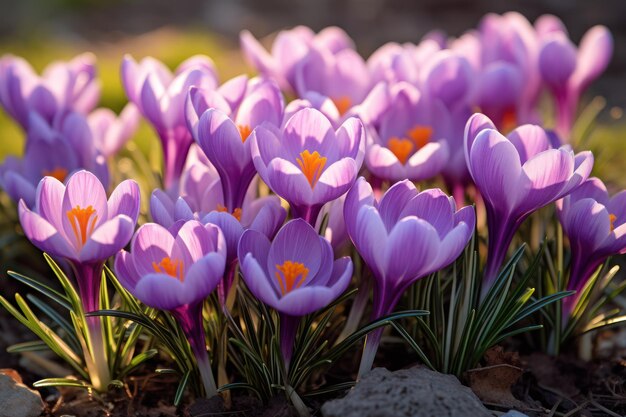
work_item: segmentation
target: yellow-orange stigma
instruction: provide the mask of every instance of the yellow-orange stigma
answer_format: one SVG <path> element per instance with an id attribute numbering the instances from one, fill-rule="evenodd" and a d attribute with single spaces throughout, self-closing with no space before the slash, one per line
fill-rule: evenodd
<path id="1" fill-rule="evenodd" d="M 303 284 L 307 277 L 309 270 L 301 263 L 287 260 L 281 265 L 276 264 L 276 270 L 275 275 L 280 287 L 283 296 L 296 288 L 298 288 Z"/>
<path id="2" fill-rule="evenodd" d="M 433 128 L 429 126 L 417 125 L 407 131 L 407 135 L 413 142 L 417 150 L 418 150 L 425 146 L 431 139 L 433 132 Z"/>
<path id="3" fill-rule="evenodd" d="M 156 273 L 164 273 L 174 278 L 179 279 L 182 283 L 184 280 L 184 265 L 182 260 L 175 259 L 173 260 L 169 257 L 165 257 L 158 263 L 153 261 L 152 265 Z"/>
<path id="4" fill-rule="evenodd" d="M 410 139 L 402 139 L 395 137 L 391 137 L 388 142 L 388 146 L 389 150 L 393 153 L 402 164 L 406 163 L 413 149 L 413 145 Z"/>
<path id="5" fill-rule="evenodd" d="M 92 233 L 98 218 L 96 212 L 91 205 L 85 208 L 82 208 L 78 205 L 65 213 L 69 221 L 75 236 L 81 247 L 85 244 L 88 238 Z"/>
<path id="6" fill-rule="evenodd" d="M 252 130 L 250 126 L 248 125 L 237 125 L 241 138 L 242 142 L 245 142 L 246 140 L 249 136 Z"/>
<path id="7" fill-rule="evenodd" d="M 42 176 L 49 176 L 53 177 L 62 182 L 64 182 L 68 174 L 68 170 L 64 168 L 58 167 L 60 168 L 55 168 L 51 170 L 43 170 L 42 174 L 44 175 Z"/>
<path id="8" fill-rule="evenodd" d="M 615 221 L 617 220 L 617 216 L 614 214 L 609 214 L 610 228 L 610 232 L 614 232 L 613 231 L 615 228 Z"/>
<path id="9" fill-rule="evenodd" d="M 321 175 L 327 160 L 327 158 L 322 156 L 315 150 L 312 154 L 307 150 L 300 153 L 300 158 L 297 158 L 298 165 L 308 180 L 312 189 L 319 179 Z"/>
<path id="10" fill-rule="evenodd" d="M 351 99 L 347 96 L 342 96 L 331 100 L 335 105 L 337 108 L 340 115 L 344 115 L 350 108 L 352 103 L 351 104 Z"/>
<path id="11" fill-rule="evenodd" d="M 235 208 L 233 212 L 229 213 L 239 221 L 241 221 L 242 213 L 242 209 L 240 208 Z M 228 212 L 228 209 L 224 206 L 218 203 L 216 211 L 221 212 Z"/>

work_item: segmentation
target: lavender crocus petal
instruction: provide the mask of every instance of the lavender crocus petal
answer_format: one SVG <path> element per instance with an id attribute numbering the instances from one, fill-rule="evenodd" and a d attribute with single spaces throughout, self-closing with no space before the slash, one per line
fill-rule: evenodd
<path id="1" fill-rule="evenodd" d="M 464 147 L 465 157 L 468 167 L 471 173 L 471 165 L 469 164 L 470 158 L 470 152 L 477 135 L 482 131 L 486 129 L 490 129 L 495 130 L 496 128 L 492 121 L 486 116 L 480 113 L 476 113 L 469 118 L 465 126 L 464 137 Z"/>
<path id="2" fill-rule="evenodd" d="M 242 165 L 246 161 L 241 161 L 240 157 L 244 152 L 241 136 L 237 128 L 233 122 L 228 116 L 216 109 L 210 109 L 201 116 L 198 128 L 198 143 L 209 159 L 215 167 L 220 173 L 220 177 L 224 180 L 223 174 L 229 176 L 239 176 Z"/>
<path id="3" fill-rule="evenodd" d="M 289 292 L 278 300 L 274 308 L 285 314 L 297 317 L 310 314 L 328 305 L 337 298 L 340 293 L 338 294 L 330 288 L 322 286 L 312 286 L 308 287 L 302 287 Z"/>
<path id="4" fill-rule="evenodd" d="M 335 133 L 330 122 L 322 113 L 315 109 L 307 108 L 298 112 L 286 122 L 283 132 L 283 136 L 282 145 L 289 156 L 295 160 L 303 150 L 318 151 L 320 155 L 327 158 L 327 165 L 337 161 L 336 138 Z"/>
<path id="5" fill-rule="evenodd" d="M 238 243 L 237 257 L 242 261 L 249 253 L 254 259 L 263 260 L 267 260 L 271 243 L 267 236 L 264 234 L 255 230 L 246 230 L 241 236 Z M 268 271 L 264 269 L 264 274 L 268 275 Z M 279 290 L 277 286 L 275 290 Z"/>
<path id="6" fill-rule="evenodd" d="M 589 151 L 584 151 L 575 155 L 574 160 L 574 171 L 569 180 L 558 197 L 559 198 L 569 193 L 585 181 L 589 176 L 593 167 L 594 159 L 593 154 Z"/>
<path id="7" fill-rule="evenodd" d="M 331 26 L 323 29 L 316 35 L 313 41 L 316 45 L 324 48 L 335 54 L 344 49 L 354 49 L 354 43 L 343 29 L 335 26 Z"/>
<path id="8" fill-rule="evenodd" d="M 550 141 L 544 129 L 536 125 L 527 124 L 518 127 L 508 134 L 507 137 L 517 150 L 522 164 L 541 152 L 551 149 Z"/>
<path id="9" fill-rule="evenodd" d="M 398 181 L 406 179 L 406 170 L 403 164 L 401 164 L 397 157 L 387 148 L 374 143 L 373 145 L 369 146 L 365 155 L 365 163 L 368 170 L 377 177 L 394 181 Z"/>
<path id="10" fill-rule="evenodd" d="M 0 185 L 13 201 L 18 201 L 23 200 L 28 207 L 35 207 L 37 195 L 36 189 L 30 181 L 23 176 L 16 172 L 6 172 L 0 181 Z"/>
<path id="11" fill-rule="evenodd" d="M 327 240 L 323 236 L 318 236 L 319 242 L 319 246 L 321 249 L 320 265 L 316 273 L 314 274 L 309 273 L 302 286 L 328 286 L 328 282 L 332 274 L 334 255 L 332 248 Z"/>
<path id="12" fill-rule="evenodd" d="M 449 149 L 446 142 L 432 142 L 427 144 L 410 157 L 406 165 L 407 178 L 413 181 L 421 181 L 435 176 L 444 168 L 449 159 Z"/>
<path id="13" fill-rule="evenodd" d="M 613 224 L 620 225 L 626 223 L 626 190 L 623 190 L 615 195 L 610 199 L 608 203 L 600 199 L 596 198 L 596 200 L 605 205 L 611 214 L 616 215 L 615 223 Z M 581 186 L 579 189 L 583 187 Z"/>
<path id="14" fill-rule="evenodd" d="M 572 205 L 568 211 L 566 218 L 562 223 L 565 232 L 573 245 L 579 245 L 586 252 L 592 253 L 600 248 L 611 232 L 609 213 L 603 205 L 598 203 L 590 198 L 585 198 Z"/>
<path id="15" fill-rule="evenodd" d="M 474 212 L 472 207 L 467 206 L 462 209 L 464 216 L 468 220 L 458 223 L 441 241 L 441 248 L 445 248 L 445 250 L 441 250 L 436 261 L 436 268 L 442 268 L 452 263 L 457 258 L 458 258 L 470 239 L 474 231 L 474 227 L 475 219 Z"/>
<path id="16" fill-rule="evenodd" d="M 121 214 L 103 223 L 98 227 L 94 231 L 86 242 L 79 254 L 79 260 L 82 262 L 93 262 L 106 260 L 128 244 L 132 237 L 136 221 L 126 215 Z"/>
<path id="17" fill-rule="evenodd" d="M 548 150 L 537 155 L 525 163 L 522 168 L 523 174 L 520 184 L 525 192 L 518 195 L 518 204 L 522 213 L 531 212 L 558 198 L 562 190 L 569 179 L 574 169 L 574 160 L 571 152 L 560 149 L 558 150 Z"/>
<path id="18" fill-rule="evenodd" d="M 348 158 L 343 158 L 326 168 L 323 172 L 313 190 L 313 198 L 316 203 L 324 203 L 335 199 L 347 192 L 354 182 L 358 173 L 358 168 L 354 159 Z"/>
<path id="19" fill-rule="evenodd" d="M 599 178 L 593 177 L 588 179 L 568 195 L 567 200 L 569 204 L 573 204 L 583 198 L 590 198 L 606 206 L 610 210 L 615 208 L 614 203 L 621 199 L 617 197 L 622 193 L 618 193 L 617 195 L 610 199 L 605 185 Z"/>
<path id="20" fill-rule="evenodd" d="M 534 25 L 537 33 L 540 38 L 542 38 L 552 34 L 560 34 L 567 35 L 567 30 L 565 26 L 561 20 L 556 16 L 550 14 L 546 14 L 541 16 L 536 20 Z"/>
<path id="21" fill-rule="evenodd" d="M 272 239 L 285 220 L 287 213 L 285 209 L 277 202 L 274 203 L 267 203 L 261 207 L 251 224 L 249 225 L 249 229 L 258 231 Z"/>
<path id="22" fill-rule="evenodd" d="M 243 278 L 247 286 L 255 297 L 261 300 L 265 303 L 275 308 L 278 305 L 279 293 L 276 289 L 279 285 L 275 281 L 274 277 L 266 275 L 266 269 L 262 267 L 257 259 L 251 253 L 247 253 L 241 262 L 241 269 Z M 273 285 L 268 285 L 268 281 L 273 283 Z M 259 261 L 263 262 L 264 258 Z"/>
<path id="23" fill-rule="evenodd" d="M 342 124 L 336 132 L 337 147 L 340 155 L 344 155 L 353 159 L 357 162 L 357 170 L 360 169 L 364 157 L 365 139 L 365 129 L 362 122 L 357 118 L 351 117 Z"/>
<path id="24" fill-rule="evenodd" d="M 437 232 L 440 239 L 443 239 L 455 225 L 454 211 L 455 209 L 454 204 L 448 196 L 439 189 L 430 189 L 419 193 L 402 207 L 398 207 L 401 211 L 392 224 L 397 223 L 398 219 L 414 215 L 421 219 L 425 220 L 434 227 Z"/>
<path id="25" fill-rule="evenodd" d="M 134 294 L 134 290 L 141 277 L 137 272 L 134 265 L 133 257 L 129 252 L 122 250 L 116 254 L 114 264 L 114 270 L 117 278 L 121 285 L 133 294 Z"/>
<path id="26" fill-rule="evenodd" d="M 157 76 L 150 72 L 147 76 L 140 91 L 140 102 L 143 115 L 148 119 L 158 132 L 164 132 L 167 128 L 163 119 L 163 113 L 159 100 L 165 93 L 165 89 L 163 85 L 157 81 Z"/>
<path id="27" fill-rule="evenodd" d="M 153 223 L 147 223 L 140 227 L 135 234 L 131 243 L 131 253 L 134 260 L 134 264 L 138 274 L 143 275 L 155 272 L 153 262 L 157 263 L 161 262 L 163 258 L 171 256 L 175 242 L 175 238 L 167 229 L 160 225 Z"/>
<path id="28" fill-rule="evenodd" d="M 222 231 L 226 245 L 227 262 L 230 262 L 237 258 L 237 251 L 238 243 L 244 231 L 244 229 L 239 221 L 232 215 L 230 213 L 213 211 L 205 216 L 202 220 L 203 223 L 210 223 L 216 225 Z"/>
<path id="29" fill-rule="evenodd" d="M 495 130 L 487 129 L 477 135 L 467 161 L 470 172 L 483 197 L 491 204 L 502 205 L 502 210 L 510 210 L 515 202 L 516 195 L 510 191 L 517 189 L 519 180 L 522 173 L 522 168 L 519 157 L 513 144 Z"/>
<path id="30" fill-rule="evenodd" d="M 613 53 L 613 38 L 609 30 L 603 26 L 595 26 L 586 32 L 581 41 L 578 53 L 578 63 L 575 71 L 570 80 L 571 87 L 579 92 L 585 89 L 591 81 L 598 77 L 607 67 Z"/>
<path id="31" fill-rule="evenodd" d="M 264 122 L 277 126 L 281 124 L 283 115 L 284 101 L 281 93 L 278 87 L 272 81 L 262 81 L 252 92 L 243 99 L 237 112 L 236 123 L 253 128 Z"/>
<path id="32" fill-rule="evenodd" d="M 359 177 L 353 186 L 347 194 L 344 204 L 343 215 L 348 232 L 352 236 L 356 233 L 357 229 L 356 218 L 360 207 L 364 205 L 374 206 L 376 203 L 371 185 L 362 177 Z M 386 228 L 383 224 L 383 230 Z"/>
<path id="33" fill-rule="evenodd" d="M 277 265 L 283 265 L 286 261 L 299 262 L 305 265 L 311 276 L 315 275 L 320 268 L 323 254 L 318 234 L 307 222 L 301 219 L 294 219 L 285 224 L 278 232 L 270 248 L 267 259 L 268 270 L 271 274 L 275 269 Z"/>
<path id="34" fill-rule="evenodd" d="M 184 304 L 185 285 L 179 280 L 166 274 L 158 273 L 150 273 L 143 276 L 136 286 L 133 294 L 141 301 L 148 306 L 162 310 L 172 310 Z"/>
<path id="35" fill-rule="evenodd" d="M 293 204 L 309 206 L 315 203 L 312 189 L 306 177 L 300 169 L 290 162 L 280 158 L 276 158 L 271 161 L 267 168 L 266 175 L 263 179 L 274 192 L 278 195 L 289 200 Z M 258 159 L 255 159 L 255 167 L 257 163 Z"/>
<path id="36" fill-rule="evenodd" d="M 274 73 L 275 69 L 274 61 L 272 57 L 254 37 L 249 31 L 245 30 L 240 33 L 240 43 L 243 54 L 247 61 L 262 74 L 267 75 Z"/>
<path id="37" fill-rule="evenodd" d="M 187 202 L 183 197 L 179 197 L 174 204 L 174 219 L 187 221 L 195 219 L 194 213 Z"/>
<path id="38" fill-rule="evenodd" d="M 406 206 L 417 196 L 418 192 L 415 186 L 411 181 L 403 180 L 394 184 L 385 192 L 378 205 L 378 211 L 387 231 L 390 232 L 394 225 L 398 222 Z"/>
<path id="39" fill-rule="evenodd" d="M 186 222 L 179 230 L 175 239 L 175 246 L 181 250 L 183 261 L 185 265 L 191 265 L 206 254 L 210 252 L 214 252 L 218 251 L 225 258 L 224 237 L 219 229 L 214 225 L 210 224 L 204 225 L 198 221 L 192 220 Z"/>
<path id="40" fill-rule="evenodd" d="M 557 36 L 545 42 L 541 49 L 539 56 L 539 68 L 543 81 L 554 91 L 561 93 L 565 91 L 569 79 L 576 67 L 577 55 L 576 49 L 569 39 L 561 36 Z"/>
<path id="41" fill-rule="evenodd" d="M 246 74 L 242 74 L 227 81 L 222 84 L 217 90 L 217 91 L 226 101 L 230 106 L 231 109 L 237 109 L 245 95 L 249 82 L 249 78 Z"/>
<path id="42" fill-rule="evenodd" d="M 377 210 L 371 206 L 363 206 L 356 212 L 345 211 L 347 219 L 349 215 L 355 217 L 355 222 L 356 229 L 349 233 L 355 246 L 376 277 L 381 277 L 384 273 L 386 264 L 384 255 L 380 248 L 386 247 L 388 240 L 388 233 Z"/>
<path id="43" fill-rule="evenodd" d="M 225 260 L 224 256 L 217 253 L 209 253 L 195 261 L 188 270 L 185 275 L 184 281 L 184 292 L 180 299 L 186 304 L 191 304 L 202 300 L 208 296 L 217 286 L 224 274 Z"/>
<path id="44" fill-rule="evenodd" d="M 108 206 L 108 214 L 109 218 L 122 214 L 126 215 L 134 222 L 136 222 L 138 217 L 140 205 L 140 192 L 138 184 L 133 180 L 125 180 L 118 185 L 110 196 L 107 204 Z"/>
<path id="45" fill-rule="evenodd" d="M 281 157 L 280 150 L 282 146 L 276 135 L 269 129 L 259 125 L 251 134 L 249 138 L 251 153 L 256 170 L 264 181 L 267 182 L 267 166 L 273 159 Z"/>
<path id="46" fill-rule="evenodd" d="M 430 265 L 438 258 L 440 249 L 440 239 L 435 228 L 426 221 L 410 215 L 400 220 L 389 233 L 387 243 L 384 247 L 384 268 L 386 280 L 401 282 L 407 280 L 411 280 L 424 275 L 429 269 Z M 412 259 L 412 262 L 407 262 L 407 259 Z"/>
<path id="47" fill-rule="evenodd" d="M 47 221 L 38 214 L 29 210 L 25 203 L 21 201 L 18 207 L 20 222 L 25 234 L 31 242 L 41 250 L 51 255 L 63 257 L 70 259 L 77 259 L 76 253 L 67 240 L 60 232 Z"/>
<path id="48" fill-rule="evenodd" d="M 167 228 L 168 228 L 175 222 L 174 213 L 174 203 L 166 192 L 156 188 L 151 195 L 150 206 L 150 213 L 153 221 Z"/>

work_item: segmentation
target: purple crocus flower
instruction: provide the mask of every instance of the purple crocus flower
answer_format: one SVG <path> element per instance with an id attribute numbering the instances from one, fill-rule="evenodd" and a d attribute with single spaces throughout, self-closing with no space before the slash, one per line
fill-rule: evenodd
<path id="1" fill-rule="evenodd" d="M 475 215 L 472 207 L 466 206 L 457 211 L 454 200 L 437 188 L 418 192 L 413 183 L 407 180 L 399 182 L 390 187 L 380 200 L 376 201 L 372 187 L 361 176 L 347 195 L 344 207 L 344 216 L 349 236 L 373 274 L 375 281 L 371 319 L 375 320 L 391 313 L 405 290 L 417 280 L 446 266 L 458 257 L 471 238 L 475 225 Z M 359 376 L 370 370 L 380 341 L 382 329 L 368 334 L 359 372 Z"/>
<path id="2" fill-rule="evenodd" d="M 115 259 L 115 269 L 122 285 L 141 301 L 148 306 L 170 312 L 177 320 L 189 342 L 197 362 L 207 398 L 216 395 L 217 391 L 207 351 L 202 314 L 203 301 L 214 290 L 221 279 L 224 271 L 226 254 L 226 247 L 223 235 L 217 226 L 210 224 L 203 225 L 194 219 L 185 223 L 174 237 L 166 228 L 151 222 L 139 228 L 132 241 L 130 253 L 123 250 L 118 253 Z"/>
<path id="3" fill-rule="evenodd" d="M 133 103 L 128 103 L 117 117 L 114 112 L 106 108 L 100 108 L 88 115 L 88 121 L 93 138 L 94 144 L 96 148 L 104 157 L 109 158 L 116 154 L 131 138 L 136 132 L 139 122 L 139 113 L 137 108 Z"/>
<path id="4" fill-rule="evenodd" d="M 41 180 L 37 189 L 35 207 L 31 210 L 22 199 L 19 205 L 20 221 L 25 234 L 34 245 L 50 255 L 68 260 L 74 271 L 81 301 L 85 312 L 95 311 L 99 308 L 100 288 L 103 267 L 106 260 L 126 245 L 132 237 L 139 211 L 140 192 L 137 183 L 132 180 L 125 180 L 117 186 L 107 202 L 105 189 L 96 176 L 88 171 L 78 171 L 69 178 L 66 186 L 55 178 L 48 176 Z M 91 352 L 85 352 L 85 360 L 94 362 L 95 371 L 92 375 L 92 367 L 88 366 L 92 383 L 98 391 L 106 389 L 110 376 L 102 339 L 101 322 L 99 317 L 88 317 L 87 321 L 91 344 Z"/>
<path id="5" fill-rule="evenodd" d="M 316 222 L 318 214 L 322 206 L 347 192 L 354 182 L 362 161 L 365 130 L 361 121 L 356 118 L 348 118 L 335 132 L 330 122 L 324 115 L 315 109 L 306 108 L 299 111 L 287 121 L 280 132 L 260 126 L 253 131 L 250 138 L 252 155 L 255 166 L 261 177 L 275 193 L 289 202 L 294 216 L 303 218 L 313 226 Z"/>
<path id="6" fill-rule="evenodd" d="M 217 225 L 223 232 L 227 248 L 226 271 L 224 279 L 218 286 L 218 296 L 223 306 L 233 282 L 237 261 L 237 245 L 241 236 L 246 229 L 257 230 L 272 239 L 286 218 L 286 210 L 280 205 L 280 199 L 276 196 L 257 197 L 257 185 L 254 180 L 244 200 L 241 208 L 232 213 L 228 212 L 224 204 L 220 179 L 211 167 L 199 158 L 193 163 L 189 164 L 188 168 L 181 177 L 181 196 L 174 201 L 168 194 L 158 189 L 153 191 L 151 199 L 150 209 L 153 220 L 157 223 L 168 228 L 174 235 L 184 222 L 193 219 Z"/>
<path id="7" fill-rule="evenodd" d="M 161 141 L 163 152 L 164 168 L 163 181 L 165 188 L 175 194 L 188 151 L 193 139 L 187 128 L 184 113 L 184 103 L 190 87 L 195 86 L 207 89 L 214 89 L 218 83 L 213 63 L 208 57 L 200 56 L 194 56 L 181 63 L 173 75 L 162 62 L 150 57 L 144 58 L 138 63 L 131 57 L 127 55 L 122 62 L 121 75 L 123 86 L 130 101 L 135 104 L 143 115 L 153 126 Z"/>
<path id="8" fill-rule="evenodd" d="M 55 126 L 51 126 L 37 113 L 31 112 L 27 140 L 23 158 L 8 156 L 0 167 L 0 184 L 16 203 L 22 199 L 29 208 L 35 205 L 37 183 L 45 176 L 52 176 L 62 182 L 66 180 L 70 174 L 80 169 L 85 169 L 95 173 L 100 182 L 108 186 L 109 180 L 109 174 L 106 160 L 98 151 L 95 146 L 92 133 L 85 117 L 78 113 L 69 113 L 65 117 L 56 119 Z"/>
<path id="9" fill-rule="evenodd" d="M 590 178 L 570 194 L 556 202 L 557 212 L 564 231 L 570 242 L 571 253 L 570 274 L 566 290 L 573 290 L 578 293 L 563 300 L 563 309 L 564 323 L 568 320 L 580 296 L 581 291 L 589 279 L 597 269 L 609 256 L 626 253 L 626 191 L 622 191 L 610 198 L 603 182 L 597 178 Z"/>
<path id="10" fill-rule="evenodd" d="M 309 28 L 304 26 L 298 26 L 292 29 L 279 32 L 274 41 L 271 50 L 270 55 L 249 31 L 243 31 L 240 35 L 240 41 L 243 54 L 249 64 L 265 77 L 275 80 L 284 91 L 291 92 L 296 91 L 296 69 L 310 54 L 312 48 L 336 54 L 348 49 L 354 49 L 353 42 L 343 30 L 337 27 L 328 27 L 316 34 Z"/>
<path id="11" fill-rule="evenodd" d="M 395 182 L 404 179 L 418 181 L 433 177 L 441 171 L 447 162 L 449 153 L 447 144 L 443 139 L 448 135 L 449 113 L 441 101 L 427 97 L 410 84 L 402 82 L 390 87 L 390 97 L 387 108 L 383 111 L 378 119 L 372 122 L 376 129 L 376 134 L 372 134 L 374 139 L 366 149 L 365 162 L 369 171 L 378 178 Z"/>
<path id="12" fill-rule="evenodd" d="M 424 63 L 428 62 L 434 54 L 442 49 L 441 45 L 433 39 L 423 38 L 421 42 L 417 45 L 410 43 L 400 44 L 393 42 L 388 43 L 380 47 L 371 55 L 367 61 L 367 65 L 371 76 L 372 82 L 376 83 L 381 81 L 393 84 L 402 81 L 417 85 L 419 83 L 420 71 Z"/>
<path id="13" fill-rule="evenodd" d="M 351 280 L 353 266 L 349 257 L 344 257 L 333 261 L 333 251 L 328 241 L 319 235 L 308 223 L 301 219 L 294 219 L 285 224 L 278 232 L 273 241 L 269 240 L 266 235 L 254 230 L 246 230 L 240 239 L 238 251 L 243 278 L 253 295 L 276 310 L 280 313 L 280 342 L 285 364 L 288 369 L 297 329 L 301 316 L 313 313 L 327 306 L 345 291 Z"/>
<path id="14" fill-rule="evenodd" d="M 485 202 L 489 235 L 487 263 L 485 268 L 482 292 L 484 296 L 494 283 L 513 236 L 523 221 L 536 210 L 567 195 L 587 179 L 593 166 L 593 155 L 588 150 L 575 155 L 573 151 L 567 148 L 551 149 L 550 140 L 544 129 L 534 125 L 524 125 L 515 129 L 506 137 L 499 133 L 492 122 L 484 114 L 475 114 L 468 120 L 465 135 L 465 156 L 469 171 Z"/>
<path id="15" fill-rule="evenodd" d="M 186 107 L 186 116 L 189 127 L 196 141 L 220 176 L 225 207 L 231 214 L 241 210 L 244 198 L 252 180 L 256 173 L 250 150 L 250 133 L 258 126 L 263 124 L 275 130 L 282 123 L 284 104 L 281 92 L 274 82 L 255 79 L 242 83 L 238 78 L 228 85 L 228 92 L 238 92 L 230 95 L 231 102 L 221 94 L 224 90 L 214 92 L 197 89 L 190 89 Z M 243 89 L 234 88 L 242 85 Z"/>
<path id="16" fill-rule="evenodd" d="M 594 26 L 583 36 L 579 50 L 574 46 L 565 32 L 556 29 L 545 35 L 539 56 L 539 69 L 543 80 L 554 96 L 557 117 L 556 130 L 561 138 L 568 141 L 573 123 L 579 99 L 581 95 L 593 80 L 597 78 L 608 66 L 613 50 L 613 39 L 608 29 L 603 26 Z"/>
<path id="17" fill-rule="evenodd" d="M 75 57 L 70 62 L 53 62 L 44 70 L 42 76 L 38 76 L 28 62 L 22 58 L 10 55 L 3 56 L 0 60 L 0 103 L 11 117 L 15 119 L 26 131 L 29 127 L 30 113 L 35 112 L 48 123 L 52 123 L 55 117 L 67 111 L 73 111 L 86 114 L 96 106 L 100 95 L 100 85 L 96 78 L 95 59 L 93 54 L 86 53 Z"/>

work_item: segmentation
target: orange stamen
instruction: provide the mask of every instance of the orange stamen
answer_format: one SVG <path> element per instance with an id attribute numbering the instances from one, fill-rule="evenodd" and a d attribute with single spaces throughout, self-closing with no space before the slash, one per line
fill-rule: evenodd
<path id="1" fill-rule="evenodd" d="M 179 279 L 182 283 L 184 280 L 184 265 L 182 260 L 173 259 L 173 260 L 169 257 L 165 257 L 157 264 L 153 260 L 152 265 L 156 273 L 164 273 L 174 278 Z"/>
<path id="2" fill-rule="evenodd" d="M 614 230 L 615 226 L 615 221 L 617 220 L 617 216 L 614 214 L 609 214 L 610 226 L 610 232 L 612 232 Z"/>
<path id="3" fill-rule="evenodd" d="M 433 132 L 433 128 L 429 126 L 416 125 L 411 129 L 407 131 L 407 135 L 414 143 L 416 147 L 416 150 L 418 150 L 425 146 L 430 140 L 432 136 Z"/>
<path id="4" fill-rule="evenodd" d="M 43 173 L 42 171 L 43 176 L 49 176 L 53 177 L 62 182 L 64 182 L 68 174 L 68 170 L 64 168 L 55 168 L 51 170 L 43 170 Z"/>
<path id="5" fill-rule="evenodd" d="M 351 104 L 351 99 L 347 96 L 342 96 L 335 99 L 331 99 L 337 108 L 340 115 L 344 115 L 350 108 L 352 103 Z"/>
<path id="6" fill-rule="evenodd" d="M 96 223 L 98 216 L 96 215 L 92 217 L 96 212 L 91 205 L 85 208 L 82 208 L 78 205 L 65 213 L 70 222 L 73 231 L 77 241 L 80 243 L 81 247 L 85 244 L 88 238 L 92 233 Z"/>
<path id="7" fill-rule="evenodd" d="M 395 137 L 391 137 L 388 142 L 388 147 L 391 152 L 395 155 L 402 164 L 406 163 L 413 149 L 413 145 L 410 139 L 402 139 Z"/>
<path id="8" fill-rule="evenodd" d="M 517 118 L 515 110 L 511 108 L 505 111 L 502 117 L 502 128 L 501 130 L 506 133 L 507 133 L 513 130 L 517 125 Z"/>
<path id="9" fill-rule="evenodd" d="M 285 295 L 294 289 L 300 287 L 305 281 L 309 271 L 302 263 L 290 261 L 286 261 L 281 265 L 276 265 L 277 270 L 275 273 L 276 278 L 279 283 L 282 295 Z"/>
<path id="10" fill-rule="evenodd" d="M 231 213 L 229 213 L 239 221 L 241 221 L 242 211 L 242 209 L 240 208 L 235 208 L 233 212 Z M 219 212 L 228 212 L 228 209 L 224 206 L 220 204 L 218 204 L 216 210 Z"/>
<path id="11" fill-rule="evenodd" d="M 307 178 L 312 188 L 313 188 L 321 176 L 322 172 L 328 158 L 321 156 L 316 150 L 311 154 L 307 149 L 299 154 L 301 158 L 297 158 L 298 165 Z"/>
<path id="12" fill-rule="evenodd" d="M 250 126 L 248 125 L 237 125 L 242 141 L 244 143 L 249 136 L 251 132 L 252 131 Z"/>

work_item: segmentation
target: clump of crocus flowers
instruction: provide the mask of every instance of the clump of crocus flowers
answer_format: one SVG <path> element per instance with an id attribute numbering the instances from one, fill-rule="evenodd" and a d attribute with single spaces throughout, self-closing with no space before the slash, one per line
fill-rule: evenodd
<path id="1" fill-rule="evenodd" d="M 86 314 L 100 309 L 102 271 L 112 258 L 117 281 L 142 304 L 173 316 L 190 346 L 207 396 L 218 394 L 210 358 L 215 355 L 204 318 L 211 313 L 227 323 L 240 308 L 231 301 L 239 286 L 246 286 L 251 296 L 274 312 L 283 369 L 290 371 L 302 320 L 333 304 L 354 283 L 372 279 L 370 321 L 392 314 L 411 286 L 419 280 L 453 266 L 472 240 L 478 222 L 472 202 L 486 210 L 488 246 L 482 274 L 482 300 L 496 284 L 512 241 L 523 222 L 541 208 L 556 202 L 557 214 L 572 251 L 567 289 L 579 291 L 608 256 L 626 252 L 624 191 L 611 198 L 601 180 L 589 177 L 594 159 L 590 151 L 575 152 L 568 144 L 580 94 L 608 66 L 613 40 L 606 28 L 594 27 L 575 48 L 557 17 L 542 17 L 533 25 L 518 13 L 485 16 L 478 29 L 455 39 L 428 37 L 418 44 L 386 44 L 365 61 L 343 29 L 327 28 L 317 34 L 305 27 L 279 32 L 269 53 L 247 30 L 240 35 L 243 52 L 260 77 L 239 76 L 220 84 L 213 61 L 201 55 L 187 59 L 173 72 L 157 59 L 124 57 L 121 67 L 121 81 L 130 102 L 118 117 L 108 109 L 95 109 L 100 92 L 93 55 L 82 55 L 66 63 L 54 63 L 39 77 L 22 58 L 7 56 L 0 60 L 0 105 L 26 132 L 24 157 L 8 157 L 0 167 L 0 185 L 18 205 L 24 235 L 41 250 L 70 265 Z M 163 156 L 160 187 L 150 191 L 150 220 L 135 230 L 140 211 L 139 186 L 131 179 L 110 185 L 109 167 L 136 127 L 140 115 L 147 120 L 160 140 Z M 103 392 L 110 381 L 109 368 L 99 348 L 103 335 L 99 317 L 87 317 L 90 340 L 84 352 L 92 387 Z M 370 371 L 384 332 L 380 327 L 367 335 L 358 375 Z M 543 124 L 537 101 L 543 89 L 554 96 L 557 126 Z M 576 294 L 563 301 L 565 321 L 577 302 Z M 429 185 L 440 180 L 447 191 Z M 368 302 L 368 289 L 356 296 Z"/>

